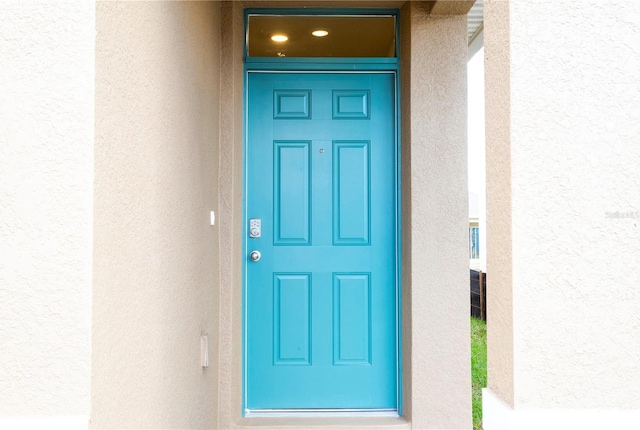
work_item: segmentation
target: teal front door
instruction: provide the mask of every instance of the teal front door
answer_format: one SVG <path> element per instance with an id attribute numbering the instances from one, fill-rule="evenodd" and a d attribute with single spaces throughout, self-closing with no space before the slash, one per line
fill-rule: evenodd
<path id="1" fill-rule="evenodd" d="M 250 72 L 248 78 L 248 115 L 246 161 L 245 406 L 247 410 L 397 409 L 397 271 L 395 92 L 394 75 L 389 73 L 264 73 Z"/>

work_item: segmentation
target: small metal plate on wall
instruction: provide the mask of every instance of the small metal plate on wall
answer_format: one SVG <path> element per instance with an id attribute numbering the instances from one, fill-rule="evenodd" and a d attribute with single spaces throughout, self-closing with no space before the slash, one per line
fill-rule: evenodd
<path id="1" fill-rule="evenodd" d="M 249 237 L 252 238 L 260 238 L 261 236 L 261 219 L 250 219 L 249 222 Z"/>

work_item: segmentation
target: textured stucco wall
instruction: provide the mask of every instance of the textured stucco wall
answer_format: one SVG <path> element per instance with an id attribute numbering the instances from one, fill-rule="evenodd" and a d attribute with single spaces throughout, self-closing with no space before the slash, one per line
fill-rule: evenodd
<path id="1" fill-rule="evenodd" d="M 91 1 L 59 2 L 0 2 L 0 428 L 20 428 L 20 419 L 6 421 L 7 417 L 30 416 L 32 426 L 50 427 L 54 421 L 65 428 L 87 425 L 90 405 L 91 265 L 94 99 L 94 5 Z"/>
<path id="2" fill-rule="evenodd" d="M 501 0 L 485 0 L 484 5 L 484 23 L 485 61 L 486 175 L 487 270 L 491 287 L 487 291 L 487 306 L 488 386 L 508 404 L 513 406 L 513 316 L 512 267 L 511 195 L 510 98 L 509 2 Z"/>
<path id="3" fill-rule="evenodd" d="M 640 351 L 640 264 L 640 148 L 640 3 L 622 0 L 547 1 L 535 2 L 511 1 L 511 122 L 514 315 L 514 353 L 515 405 L 552 408 L 640 408 L 640 367 L 637 362 Z M 623 218 L 611 217 L 617 212 L 631 214 Z"/>
<path id="4" fill-rule="evenodd" d="M 94 266 L 92 388 L 92 428 L 216 428 L 218 300 L 218 226 L 229 221 L 219 216 L 215 226 L 210 226 L 209 212 L 217 209 L 217 189 L 220 89 L 220 19 L 218 2 L 98 2 L 96 10 L 96 98 Z M 200 333 L 209 333 L 211 367 L 203 369 L 200 364 Z"/>
<path id="5" fill-rule="evenodd" d="M 242 11 L 239 2 L 98 2 L 48 4 L 7 2 L 0 4 L 2 57 L 17 60 L 2 68 L 2 79 L 13 84 L 2 88 L 2 118 L 9 118 L 0 138 L 19 145 L 2 145 L 2 198 L 11 203 L 3 205 L 1 233 L 13 247 L 3 250 L 2 302 L 16 305 L 0 317 L 3 348 L 0 357 L 12 371 L 6 381 L 13 386 L 0 412 L 10 415 L 88 415 L 91 389 L 91 428 L 226 428 L 237 425 L 273 427 L 274 421 L 240 420 L 241 372 L 241 274 L 240 269 L 242 190 Z M 406 151 L 409 166 L 404 171 L 407 188 L 402 192 L 416 203 L 406 204 L 407 218 L 419 243 L 405 238 L 406 249 L 421 263 L 407 275 L 409 300 L 406 358 L 412 364 L 404 369 L 406 406 L 414 428 L 470 426 L 467 281 L 465 109 L 464 105 L 466 46 L 464 16 L 427 18 L 427 5 L 415 4 L 411 27 L 416 36 L 409 52 L 416 59 L 402 90 L 414 94 L 406 111 L 411 117 L 406 134 L 415 151 Z M 325 419 L 329 426 L 409 428 L 406 419 Z M 209 369 L 199 367 L 200 334 L 209 332 L 211 360 Z M 217 226 L 209 226 L 209 210 L 217 210 Z M 280 423 L 304 428 L 316 420 Z"/>
<path id="6" fill-rule="evenodd" d="M 467 428 L 471 426 L 471 395 L 468 287 L 468 224 L 466 70 L 467 55 L 466 30 L 466 15 L 428 16 L 428 4 L 410 1 L 403 8 L 402 23 L 410 26 L 410 41 L 405 41 L 407 29 L 403 30 L 403 61 L 402 91 L 403 103 L 403 246 L 404 330 L 404 377 L 412 379 L 405 383 L 406 410 L 413 428 Z"/>
<path id="7" fill-rule="evenodd" d="M 242 338 L 242 238 L 245 231 L 242 227 L 243 193 L 243 123 L 244 101 L 243 96 L 244 82 L 243 53 L 245 40 L 243 8 L 241 2 L 224 2 L 221 6 L 222 37 L 221 66 L 221 99 L 225 101 L 224 106 L 220 113 L 221 122 L 219 176 L 219 204 L 220 214 L 226 221 L 220 228 L 220 270 L 219 274 L 220 290 L 220 338 L 219 347 L 220 355 L 219 428 L 231 428 L 242 420 L 242 384 L 243 352 Z"/>
<path id="8" fill-rule="evenodd" d="M 488 268 L 491 295 L 488 299 L 489 328 L 489 387 L 517 410 L 537 410 L 526 421 L 535 427 L 544 410 L 552 412 L 585 409 L 608 410 L 607 421 L 610 428 L 622 428 L 628 410 L 640 411 L 640 368 L 638 364 L 640 321 L 640 265 L 640 152 L 637 141 L 640 134 L 640 3 L 622 0 L 540 1 L 512 0 L 509 5 L 507 30 L 509 73 L 502 87 L 492 86 L 487 65 L 487 110 L 488 178 L 504 180 L 503 190 L 511 192 L 510 198 L 488 189 L 490 232 L 488 250 L 492 263 Z M 494 101 L 500 102 L 504 85 L 510 85 L 505 115 L 498 115 Z M 488 41 L 493 37 L 487 14 L 487 62 L 496 67 L 505 58 L 493 58 Z M 508 141 L 496 143 L 488 134 L 491 129 Z M 576 422 L 556 423 L 560 428 L 576 427 Z M 506 338 L 496 340 L 498 328 Z M 495 272 L 511 272 L 511 279 Z M 499 278 L 505 279 L 505 285 L 496 285 Z M 501 358 L 511 355 L 512 363 Z M 493 314 L 503 314 L 498 322 Z M 627 429 L 638 425 L 629 421 Z M 577 427 L 588 428 L 588 422 Z"/>

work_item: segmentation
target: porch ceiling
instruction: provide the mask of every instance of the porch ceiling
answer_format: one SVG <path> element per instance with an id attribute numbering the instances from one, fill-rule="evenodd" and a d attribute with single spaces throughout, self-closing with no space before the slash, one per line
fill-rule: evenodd
<path id="1" fill-rule="evenodd" d="M 264 7 L 275 8 L 273 7 L 282 8 L 350 8 L 354 7 L 363 8 L 400 8 L 405 2 L 405 0 L 383 0 L 381 1 L 371 0 L 298 0 L 245 0 L 241 2 L 245 8 L 257 8 Z"/>
<path id="2" fill-rule="evenodd" d="M 476 37 L 482 32 L 483 26 L 483 0 L 476 0 L 475 4 L 472 7 L 467 16 L 468 28 L 468 43 L 471 44 Z"/>
<path id="3" fill-rule="evenodd" d="M 348 7 L 371 8 L 400 8 L 404 4 L 406 0 L 384 0 L 380 1 L 372 0 L 322 0 L 300 1 L 284 0 L 280 1 L 268 0 L 246 0 L 242 2 L 243 6 L 249 8 L 272 7 L 294 8 L 319 7 Z M 468 38 L 469 44 L 482 32 L 483 26 L 483 0 L 477 0 L 468 13 Z M 448 0 L 439 0 L 444 3 Z"/>

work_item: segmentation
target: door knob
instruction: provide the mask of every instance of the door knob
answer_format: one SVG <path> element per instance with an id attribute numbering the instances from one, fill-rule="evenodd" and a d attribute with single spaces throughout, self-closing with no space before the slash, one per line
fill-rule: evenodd
<path id="1" fill-rule="evenodd" d="M 255 262 L 259 261 L 261 257 L 261 253 L 259 251 L 255 250 L 254 250 L 250 252 L 249 257 L 251 260 L 251 261 Z"/>

